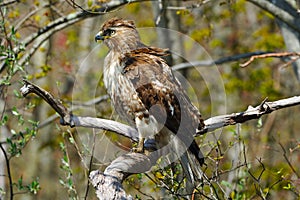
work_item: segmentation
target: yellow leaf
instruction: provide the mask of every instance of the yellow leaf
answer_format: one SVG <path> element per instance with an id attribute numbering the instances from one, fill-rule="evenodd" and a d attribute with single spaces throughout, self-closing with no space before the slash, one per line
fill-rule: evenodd
<path id="1" fill-rule="evenodd" d="M 17 32 L 16 31 L 15 36 L 18 40 L 19 38 L 20 40 L 21 36 L 19 32 Z"/>
<path id="2" fill-rule="evenodd" d="M 38 22 L 41 20 L 41 16 L 37 15 L 35 15 L 34 18 L 35 21 Z"/>
<path id="3" fill-rule="evenodd" d="M 93 4 L 93 0 L 88 0 L 87 3 L 88 7 L 90 8 Z"/>
<path id="4" fill-rule="evenodd" d="M 230 193 L 231 199 L 235 199 L 235 192 L 233 191 Z"/>
<path id="5" fill-rule="evenodd" d="M 269 188 L 265 188 L 264 190 L 263 188 L 263 191 L 265 194 L 269 192 Z"/>
<path id="6" fill-rule="evenodd" d="M 39 0 L 35 0 L 34 3 L 36 6 L 39 6 L 40 4 Z"/>
<path id="7" fill-rule="evenodd" d="M 164 177 L 164 175 L 159 172 L 156 172 L 155 175 L 158 179 L 163 179 Z"/>

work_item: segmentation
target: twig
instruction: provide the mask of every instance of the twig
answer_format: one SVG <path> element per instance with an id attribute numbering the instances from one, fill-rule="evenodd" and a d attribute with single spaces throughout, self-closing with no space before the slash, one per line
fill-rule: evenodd
<path id="1" fill-rule="evenodd" d="M 280 178 L 269 186 L 269 190 L 267 190 L 267 192 L 265 196 L 268 197 L 270 194 L 271 189 L 274 189 L 272 188 L 283 180 L 283 179 L 281 176 Z"/>
<path id="2" fill-rule="evenodd" d="M 103 14 L 111 12 L 115 12 L 114 11 L 118 10 L 118 7 L 115 8 L 116 10 L 113 9 L 111 10 L 107 10 L 105 9 L 104 11 L 100 11 L 100 10 L 96 8 L 92 9 L 88 9 L 84 8 L 80 5 L 74 0 L 66 0 L 66 2 L 74 8 L 79 8 L 82 12 L 86 12 L 92 14 Z M 106 6 L 105 2 L 104 4 L 97 5 L 100 7 Z M 129 4 L 135 1 L 127 1 L 127 4 Z"/>
<path id="3" fill-rule="evenodd" d="M 184 63 L 182 63 L 172 66 L 172 70 L 176 71 L 177 70 L 183 69 L 191 67 L 196 67 L 201 66 L 205 67 L 206 66 L 210 66 L 227 63 L 230 62 L 237 61 L 243 59 L 249 58 L 253 56 L 262 55 L 271 53 L 272 52 L 259 51 L 255 51 L 257 52 L 252 52 L 246 53 L 223 57 L 216 60 L 209 60 L 195 61 Z"/>
<path id="4" fill-rule="evenodd" d="M 142 191 L 139 186 L 135 186 L 133 183 L 132 188 L 134 189 L 138 192 L 145 196 L 146 199 L 151 200 L 149 199 L 155 200 L 155 198 L 151 195 L 147 194 L 147 193 Z"/>
<path id="5" fill-rule="evenodd" d="M 292 57 L 289 61 L 285 63 L 280 66 L 279 65 L 279 69 L 281 69 L 285 68 L 289 66 L 293 63 L 295 62 L 300 58 L 298 57 Z"/>
<path id="6" fill-rule="evenodd" d="M 6 164 L 7 171 L 9 182 L 10 198 L 10 200 L 13 200 L 14 193 L 13 192 L 13 185 L 11 171 L 9 170 L 11 170 L 10 166 L 9 159 L 5 150 L 1 143 L 0 144 L 0 148 L 4 156 Z"/>
<path id="7" fill-rule="evenodd" d="M 257 159 L 260 164 L 261 164 L 262 168 L 262 170 L 259 175 L 256 181 L 259 182 L 260 181 L 263 174 L 266 169 L 262 161 L 261 162 L 261 158 L 260 158 L 258 159 Z"/>
<path id="8" fill-rule="evenodd" d="M 299 58 L 300 54 L 299 52 L 283 52 L 279 53 L 268 53 L 260 55 L 255 55 L 250 57 L 250 59 L 246 62 L 242 64 L 239 65 L 244 68 L 245 67 L 246 67 L 252 63 L 255 59 L 263 58 L 278 57 L 276 58 L 280 57 L 284 57 L 297 56 L 295 57 Z"/>
<path id="9" fill-rule="evenodd" d="M 89 163 L 88 173 L 90 173 L 92 169 L 93 160 L 94 156 L 95 145 L 96 143 L 95 139 L 96 139 L 95 133 L 94 132 L 93 138 L 92 153 Z M 90 188 L 89 180 L 88 180 L 85 194 L 84 199 L 87 200 L 88 198 L 89 186 Z"/>
<path id="10" fill-rule="evenodd" d="M 258 178 L 257 179 L 253 173 L 252 175 L 252 171 L 251 173 L 250 169 L 248 169 L 248 173 L 252 178 L 253 179 L 254 179 L 257 184 L 258 185 L 254 184 L 254 185 L 257 192 L 257 196 L 258 195 L 263 199 L 267 199 L 262 195 L 263 193 L 261 189 L 260 181 L 262 176 L 265 171 L 266 170 L 264 165 L 261 160 L 261 158 L 257 159 L 257 161 L 261 164 L 262 168 L 262 169 L 259 175 L 258 174 Z"/>
<path id="11" fill-rule="evenodd" d="M 211 0 L 204 0 L 199 3 L 193 4 L 189 6 L 167 6 L 166 9 L 171 10 L 177 10 L 175 11 L 182 10 L 192 10 L 196 8 L 198 8 L 203 5 L 209 2 Z"/>
<path id="12" fill-rule="evenodd" d="M 20 2 L 20 0 L 6 0 L 8 1 L 4 1 L 0 3 L 0 7 L 8 6 L 8 5 L 18 2 Z"/>
<path id="13" fill-rule="evenodd" d="M 5 37 L 5 39 L 9 46 L 9 50 L 12 50 L 13 48 L 12 42 L 10 38 L 5 25 L 5 21 L 4 20 L 6 19 L 2 10 L 1 8 L 0 11 L 0 12 L 3 22 L 0 23 L 3 23 L 3 30 Z"/>
<path id="14" fill-rule="evenodd" d="M 58 3 L 56 2 L 51 2 L 53 3 L 46 4 L 41 7 L 34 6 L 35 8 L 24 16 L 21 17 L 20 20 L 17 21 L 17 25 L 16 23 L 14 26 L 15 31 L 18 31 L 22 24 L 29 19 L 38 12 L 40 12 L 42 9 L 50 7 L 51 9 L 55 3 Z"/>
<path id="15" fill-rule="evenodd" d="M 285 159 L 291 169 L 297 177 L 299 180 L 300 176 L 291 163 L 288 158 L 286 154 L 286 151 L 282 144 L 279 142 L 278 143 L 280 146 L 283 152 L 284 159 Z"/>

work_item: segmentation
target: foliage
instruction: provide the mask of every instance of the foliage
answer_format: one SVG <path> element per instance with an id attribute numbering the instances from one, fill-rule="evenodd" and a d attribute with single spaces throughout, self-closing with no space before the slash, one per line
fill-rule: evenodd
<path id="1" fill-rule="evenodd" d="M 130 141 L 110 133 L 60 127 L 56 114 L 40 99 L 34 96 L 23 98 L 18 91 L 22 85 L 22 78 L 30 79 L 60 98 L 79 115 L 95 116 L 105 118 L 116 118 L 112 113 L 109 100 L 104 100 L 92 105 L 89 100 L 106 94 L 102 81 L 101 68 L 107 49 L 95 45 L 93 37 L 101 23 L 106 19 L 115 16 L 134 19 L 138 27 L 153 27 L 158 19 L 169 21 L 169 27 L 187 35 L 203 47 L 208 54 L 214 59 L 255 51 L 286 51 L 284 41 L 274 16 L 246 1 L 166 1 L 169 7 L 159 11 L 160 15 L 155 22 L 154 2 L 141 2 L 129 4 L 95 18 L 93 13 L 102 8 L 100 4 L 111 1 L 55 1 L 23 0 L 4 5 L 7 1 L 1 1 L 0 42 L 0 109 L 0 145 L 1 151 L 0 178 L 5 184 L 0 186 L 0 198 L 15 199 L 61 199 L 96 198 L 89 188 L 87 175 L 91 169 L 103 169 L 116 157 L 133 147 Z M 299 108 L 295 107 L 262 118 L 257 122 L 249 122 L 222 130 L 222 134 L 212 133 L 196 139 L 205 151 L 207 167 L 203 168 L 205 175 L 193 194 L 200 198 L 237 199 L 273 199 L 277 198 L 294 199 L 299 198 L 300 191 L 299 182 L 300 176 L 299 167 Z M 200 109 L 206 119 L 209 113 L 226 109 L 229 112 L 237 112 L 249 105 L 259 104 L 266 96 L 272 100 L 294 95 L 300 88 L 290 65 L 284 66 L 284 60 L 273 59 L 259 59 L 246 68 L 242 68 L 238 65 L 245 60 L 222 64 L 216 67 L 220 71 L 226 94 L 226 105 L 212 105 L 209 89 L 204 79 L 193 69 L 182 72 L 192 87 L 187 89 L 188 93 L 195 93 L 193 100 L 200 99 Z M 129 176 L 124 183 L 124 187 L 138 199 L 165 197 L 171 199 L 184 199 L 185 180 L 180 163 L 174 163 L 164 169 L 154 168 L 151 172 Z M 142 36 L 148 44 L 161 38 L 146 31 Z M 186 43 L 181 45 L 185 55 L 196 55 L 191 44 Z M 74 25 L 69 20 L 80 12 L 81 19 L 88 18 Z M 206 58 L 204 52 L 194 56 L 200 59 Z M 180 23 L 170 27 L 176 17 Z M 52 25 L 60 19 L 62 24 Z"/>
<path id="2" fill-rule="evenodd" d="M 68 192 L 69 196 L 69 199 L 78 199 L 77 194 L 77 192 L 75 186 L 73 182 L 73 172 L 71 168 L 67 150 L 65 144 L 61 142 L 59 145 L 60 145 L 61 150 L 63 153 L 63 157 L 61 160 L 61 168 L 65 173 L 65 180 L 62 178 L 59 180 L 60 184 L 66 188 Z"/>
<path id="3" fill-rule="evenodd" d="M 23 184 L 23 178 L 21 177 L 17 180 L 19 181 L 15 184 L 17 188 L 19 191 L 23 191 L 27 192 L 27 191 L 33 194 L 37 194 L 37 193 L 41 188 L 40 189 L 39 179 L 34 180 L 30 183 L 26 185 Z"/>

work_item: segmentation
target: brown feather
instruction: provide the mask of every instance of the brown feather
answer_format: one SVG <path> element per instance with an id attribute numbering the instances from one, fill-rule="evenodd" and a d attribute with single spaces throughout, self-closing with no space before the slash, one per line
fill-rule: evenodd
<path id="1" fill-rule="evenodd" d="M 157 134 L 159 124 L 161 124 L 178 136 L 189 150 L 193 153 L 198 160 L 200 164 L 204 163 L 203 156 L 193 137 L 196 133 L 196 129 L 202 129 L 204 126 L 200 113 L 197 108 L 193 105 L 181 86 L 164 60 L 163 57 L 168 55 L 168 50 L 154 47 L 148 47 L 141 42 L 138 34 L 132 21 L 114 18 L 108 21 L 102 26 L 101 31 L 108 29 L 114 28 L 115 34 L 104 40 L 105 44 L 111 49 L 105 60 L 104 69 L 104 82 L 112 101 L 113 106 L 122 119 L 135 126 L 139 129 L 140 136 L 144 135 L 149 135 L 149 133 Z"/>
<path id="2" fill-rule="evenodd" d="M 105 22 L 102 26 L 101 30 L 106 30 L 113 27 L 118 27 L 122 26 L 123 27 L 134 28 L 134 29 L 136 28 L 133 21 L 131 20 L 124 20 L 120 18 L 113 18 Z"/>
<path id="3" fill-rule="evenodd" d="M 189 99 L 172 73 L 169 67 L 162 58 L 158 57 L 150 50 L 143 48 L 133 53 L 127 54 L 125 59 L 123 59 L 124 63 L 124 70 L 123 72 L 124 76 L 130 80 L 135 88 L 141 101 L 147 110 L 150 111 L 149 114 L 154 116 L 158 122 L 163 123 L 170 130 L 178 136 L 192 152 L 200 155 L 195 156 L 202 165 L 204 161 L 203 156 L 193 138 L 196 133 L 196 129 L 201 129 L 204 127 L 202 118 L 198 110 L 192 104 Z M 150 109 L 155 105 L 155 109 Z M 180 129 L 180 135 L 177 133 Z"/>

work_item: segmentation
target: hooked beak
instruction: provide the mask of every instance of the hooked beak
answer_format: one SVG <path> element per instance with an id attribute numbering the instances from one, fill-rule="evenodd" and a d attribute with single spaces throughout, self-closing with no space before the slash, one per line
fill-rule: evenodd
<path id="1" fill-rule="evenodd" d="M 99 40 L 104 41 L 102 40 L 106 39 L 106 36 L 104 36 L 102 31 L 100 31 L 100 32 L 96 34 L 95 38 L 95 42 L 98 42 Z"/>

